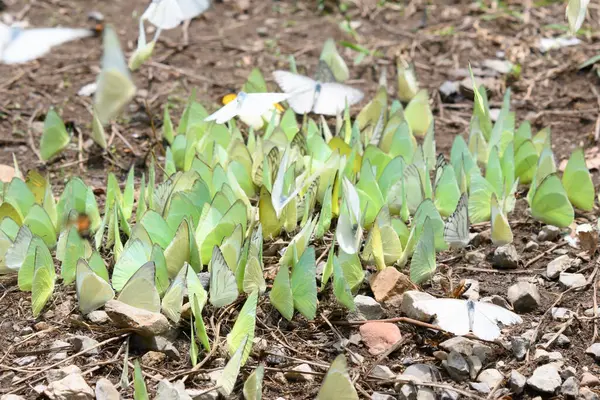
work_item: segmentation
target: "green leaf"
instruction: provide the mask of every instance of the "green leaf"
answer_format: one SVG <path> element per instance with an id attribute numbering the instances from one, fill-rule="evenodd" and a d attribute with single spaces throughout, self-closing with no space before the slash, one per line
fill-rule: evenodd
<path id="1" fill-rule="evenodd" d="M 243 355 L 246 349 L 247 344 L 249 340 L 246 336 L 241 341 L 237 349 L 226 365 L 221 375 L 217 380 L 216 385 L 219 389 L 218 389 L 221 394 L 226 397 L 230 396 L 233 391 L 242 362 Z"/>
<path id="2" fill-rule="evenodd" d="M 243 389 L 243 393 L 245 400 L 262 400 L 262 391 L 264 372 L 264 364 L 260 364 L 250 375 L 245 381 Z"/>
<path id="3" fill-rule="evenodd" d="M 134 365 L 134 400 L 149 400 L 149 397 L 143 377 L 141 368 L 139 364 L 138 360 L 135 360 Z"/>

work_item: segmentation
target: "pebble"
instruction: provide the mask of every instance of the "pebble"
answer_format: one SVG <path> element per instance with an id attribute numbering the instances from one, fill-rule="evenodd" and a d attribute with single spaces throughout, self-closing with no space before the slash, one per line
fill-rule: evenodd
<path id="1" fill-rule="evenodd" d="M 25 356 L 14 360 L 13 363 L 19 366 L 26 366 L 34 363 L 38 358 L 38 357 L 34 355 L 29 355 L 31 356 Z"/>
<path id="2" fill-rule="evenodd" d="M 490 392 L 491 388 L 490 387 L 487 383 L 483 382 L 469 382 L 470 387 L 478 392 L 486 394 Z"/>
<path id="3" fill-rule="evenodd" d="M 191 396 L 186 392 L 184 383 L 181 381 L 179 381 L 172 383 L 165 379 L 164 379 L 159 382 L 154 400 L 192 400 Z"/>
<path id="4" fill-rule="evenodd" d="M 584 311 L 584 316 L 589 317 L 594 317 L 594 308 L 592 307 L 593 308 L 589 308 Z M 600 309 L 599 311 L 597 307 L 596 311 L 598 315 L 599 314 L 600 316 Z"/>
<path id="5" fill-rule="evenodd" d="M 595 387 L 599 385 L 600 385 L 600 379 L 596 376 L 593 374 L 589 372 L 584 372 L 581 377 L 581 386 L 584 387 Z"/>
<path id="6" fill-rule="evenodd" d="M 402 302 L 402 295 L 407 291 L 413 289 L 414 286 L 408 277 L 400 272 L 394 267 L 388 267 L 383 270 L 373 275 L 370 280 L 370 287 L 375 297 L 376 301 L 387 303 L 392 306 L 400 306 Z"/>
<path id="7" fill-rule="evenodd" d="M 166 355 L 164 353 L 155 351 L 150 351 L 148 352 L 142 356 L 141 360 L 143 365 L 152 367 L 161 363 L 166 359 Z"/>
<path id="8" fill-rule="evenodd" d="M 559 283 L 566 289 L 573 289 L 585 286 L 587 282 L 585 276 L 579 273 L 572 273 L 562 272 L 559 276 Z"/>
<path id="9" fill-rule="evenodd" d="M 291 370 L 284 373 L 285 378 L 291 381 L 304 382 L 310 382 L 314 381 L 314 375 L 309 373 L 313 372 L 312 368 L 307 364 L 302 364 L 295 367 Z"/>
<path id="10" fill-rule="evenodd" d="M 482 263 L 485 259 L 485 255 L 483 252 L 479 251 L 470 251 L 465 254 L 465 261 L 470 264 L 476 265 Z"/>
<path id="11" fill-rule="evenodd" d="M 516 359 L 520 361 L 524 359 L 530 346 L 530 340 L 522 337 L 512 337 L 511 340 L 511 345 L 512 351 Z"/>
<path id="12" fill-rule="evenodd" d="M 384 311 L 380 303 L 371 297 L 362 295 L 357 295 L 354 299 L 354 303 L 356 307 L 356 311 L 354 313 L 350 313 L 348 317 L 350 319 L 352 314 L 352 319 L 355 320 L 363 319 L 366 320 L 375 320 L 380 319 L 384 316 Z"/>
<path id="13" fill-rule="evenodd" d="M 109 300 L 105 305 L 105 310 L 110 318 L 117 327 L 122 328 L 128 328 L 135 329 L 139 335 L 148 336 L 154 336 L 166 332 L 170 327 L 167 318 L 162 314 L 152 312 L 131 306 L 116 300 Z"/>
<path id="14" fill-rule="evenodd" d="M 553 307 L 551 311 L 552 318 L 555 320 L 560 321 L 565 321 L 572 317 L 574 314 L 572 311 L 566 308 L 562 307 Z"/>
<path id="15" fill-rule="evenodd" d="M 120 400 L 120 396 L 119 393 L 115 387 L 108 379 L 104 378 L 100 378 L 95 385 L 95 392 L 96 400 Z"/>
<path id="16" fill-rule="evenodd" d="M 600 361 L 600 343 L 594 343 L 586 349 L 585 353 L 593 356 L 596 361 Z"/>
<path id="17" fill-rule="evenodd" d="M 563 334 L 559 334 L 557 338 L 554 340 L 553 345 L 556 345 L 560 347 L 567 347 L 569 346 L 571 342 L 569 338 L 565 335 Z M 555 333 L 547 333 L 542 336 L 541 342 L 546 342 L 552 339 L 555 335 Z"/>
<path id="18" fill-rule="evenodd" d="M 74 365 L 69 365 L 59 369 L 51 369 L 46 372 L 46 378 L 48 382 L 57 381 L 67 376 L 73 374 L 77 375 L 77 374 L 81 375 L 82 372 L 80 368 Z"/>
<path id="19" fill-rule="evenodd" d="M 539 242 L 551 241 L 552 242 L 556 240 L 560 237 L 561 231 L 561 229 L 557 227 L 550 225 L 545 225 L 540 231 L 537 238 Z"/>
<path id="20" fill-rule="evenodd" d="M 516 394 L 521 394 L 524 390 L 525 386 L 527 382 L 527 378 L 522 374 L 516 370 L 512 370 L 508 382 L 508 384 L 511 391 Z"/>
<path id="21" fill-rule="evenodd" d="M 388 394 L 377 392 L 373 392 L 371 396 L 371 400 L 394 400 L 397 398 L 393 396 Z"/>
<path id="22" fill-rule="evenodd" d="M 403 295 L 401 310 L 403 314 L 410 318 L 415 319 L 426 322 L 431 320 L 433 317 L 433 315 L 428 314 L 414 307 L 414 303 L 417 301 L 424 300 L 434 299 L 435 297 L 425 292 L 418 291 L 414 290 L 408 290 Z"/>
<path id="23" fill-rule="evenodd" d="M 567 398 L 576 398 L 579 394 L 579 383 L 576 378 L 572 377 L 568 377 L 563 383 L 561 387 L 561 393 Z"/>
<path id="24" fill-rule="evenodd" d="M 442 364 L 452 379 L 459 382 L 463 381 L 469 378 L 469 366 L 467 362 L 463 356 L 459 353 L 455 351 L 451 351 L 448 355 L 447 360 L 443 361 Z"/>
<path id="25" fill-rule="evenodd" d="M 492 262 L 493 267 L 500 269 L 514 269 L 518 268 L 519 264 L 519 257 L 515 247 L 511 244 L 507 244 L 499 247 L 495 250 L 493 255 Z"/>
<path id="26" fill-rule="evenodd" d="M 157 351 L 165 354 L 169 359 L 178 360 L 180 359 L 180 353 L 174 345 L 171 340 L 163 336 L 154 336 L 150 337 L 137 335 L 131 336 L 131 341 L 130 343 L 131 347 L 141 351 Z"/>
<path id="27" fill-rule="evenodd" d="M 535 310 L 541 303 L 541 298 L 537 286 L 530 283 L 521 281 L 509 287 L 507 297 L 512 304 L 516 312 L 526 312 Z"/>
<path id="28" fill-rule="evenodd" d="M 395 378 L 396 374 L 392 372 L 390 368 L 386 366 L 382 365 L 376 365 L 373 369 L 370 374 L 370 376 L 381 379 L 387 380 L 391 380 Z"/>
<path id="29" fill-rule="evenodd" d="M 579 392 L 580 398 L 582 398 L 585 400 L 599 400 L 600 398 L 597 394 L 590 389 L 586 387 L 582 387 Z"/>
<path id="30" fill-rule="evenodd" d="M 576 369 L 573 367 L 571 366 L 569 366 L 562 369 L 561 368 L 560 375 L 563 380 L 565 380 L 570 377 L 576 377 L 577 375 Z"/>
<path id="31" fill-rule="evenodd" d="M 89 321 L 95 324 L 100 325 L 107 323 L 109 320 L 108 314 L 105 311 L 101 310 L 96 310 L 87 314 L 86 317 Z"/>
<path id="32" fill-rule="evenodd" d="M 402 337 L 398 326 L 392 323 L 378 322 L 369 322 L 362 325 L 359 330 L 362 337 L 362 340 L 368 348 L 369 352 L 374 355 L 380 354 L 395 344 Z"/>
<path id="33" fill-rule="evenodd" d="M 524 247 L 524 251 L 527 252 L 533 252 L 538 250 L 539 249 L 539 245 L 537 242 L 533 241 L 528 241 Z"/>
<path id="34" fill-rule="evenodd" d="M 471 238 L 470 243 L 473 247 L 479 247 L 483 245 L 487 244 L 491 242 L 491 229 L 487 229 L 482 231 L 481 232 L 472 234 Z"/>
<path id="35" fill-rule="evenodd" d="M 403 377 L 413 377 L 420 381 L 425 382 L 431 382 L 436 381 L 438 376 L 439 376 L 439 372 L 436 368 L 426 364 L 422 364 L 414 364 L 408 367 L 401 375 Z"/>
<path id="36" fill-rule="evenodd" d="M 208 272 L 204 271 L 206 272 L 201 272 L 197 274 L 198 277 L 204 289 L 207 291 L 209 290 L 210 282 L 210 272 Z"/>
<path id="37" fill-rule="evenodd" d="M 488 346 L 461 336 L 457 336 L 449 339 L 439 344 L 439 347 L 448 352 L 454 351 L 467 356 L 474 355 L 480 359 L 482 363 L 493 353 L 492 349 Z"/>
<path id="38" fill-rule="evenodd" d="M 0 397 L 0 400 L 25 400 L 25 398 L 24 397 L 12 394 L 8 394 Z"/>
<path id="39" fill-rule="evenodd" d="M 556 366 L 552 364 L 546 364 L 536 368 L 533 373 L 533 374 L 527 381 L 528 386 L 539 392 L 550 394 L 552 394 L 560 387 L 562 382 Z"/>
<path id="40" fill-rule="evenodd" d="M 417 393 L 417 400 L 436 400 L 435 392 L 432 389 L 424 387 L 420 387 Z"/>
<path id="41" fill-rule="evenodd" d="M 553 260 L 549 262 L 546 268 L 546 276 L 550 279 L 554 279 L 558 278 L 561 273 L 567 270 L 571 267 L 572 261 L 568 255 L 562 255 Z"/>
<path id="42" fill-rule="evenodd" d="M 95 395 L 91 387 L 90 387 L 82 376 L 78 374 L 70 374 L 59 380 L 52 382 L 49 384 L 45 394 L 52 399 L 57 400 L 69 400 L 73 399 L 82 400 L 93 400 Z"/>
<path id="43" fill-rule="evenodd" d="M 86 351 L 86 355 L 95 355 L 99 354 L 100 347 L 95 347 L 100 343 L 97 341 L 89 337 L 82 335 L 77 335 L 70 338 L 71 343 L 75 352 Z"/>
<path id="44" fill-rule="evenodd" d="M 474 380 L 482 369 L 483 368 L 483 364 L 479 358 L 475 356 L 468 356 L 467 358 L 467 362 L 469 365 L 469 374 L 471 379 Z"/>
<path id="45" fill-rule="evenodd" d="M 486 369 L 481 372 L 477 378 L 477 381 L 485 383 L 491 388 L 493 388 L 500 384 L 504 379 L 503 374 L 496 369 Z"/>
<path id="46" fill-rule="evenodd" d="M 442 361 L 447 359 L 448 353 L 444 351 L 439 350 L 433 352 L 433 355 L 437 360 Z"/>
<path id="47" fill-rule="evenodd" d="M 480 285 L 478 281 L 473 279 L 465 279 L 465 285 L 469 285 L 469 289 L 463 293 L 462 297 L 471 300 L 475 301 L 479 300 L 480 296 L 479 291 L 480 293 Z"/>

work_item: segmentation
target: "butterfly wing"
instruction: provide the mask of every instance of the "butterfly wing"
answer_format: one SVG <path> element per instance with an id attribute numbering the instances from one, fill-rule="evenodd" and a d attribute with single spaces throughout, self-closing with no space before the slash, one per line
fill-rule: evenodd
<path id="1" fill-rule="evenodd" d="M 76 285 L 76 291 L 80 310 L 84 315 L 103 306 L 106 302 L 114 297 L 114 292 L 110 284 L 103 279 L 93 271 L 85 260 L 81 259 L 77 262 Z"/>
<path id="2" fill-rule="evenodd" d="M 482 313 L 488 317 L 488 318 L 501 323 L 504 325 L 509 325 L 522 323 L 523 321 L 521 317 L 515 313 L 511 311 L 499 306 L 492 303 L 480 302 L 476 302 L 476 311 Z"/>
<path id="3" fill-rule="evenodd" d="M 211 264 L 210 289 L 210 302 L 217 308 L 225 306 L 230 304 L 237 299 L 238 295 L 237 280 L 227 265 L 225 260 L 221 252 L 217 246 L 215 246 L 212 253 Z"/>
<path id="4" fill-rule="evenodd" d="M 333 116 L 342 112 L 345 108 L 346 103 L 351 106 L 361 101 L 364 95 L 362 91 L 343 84 L 335 83 L 323 83 L 319 94 L 314 104 L 313 111 L 318 114 L 329 115 Z"/>
<path id="5" fill-rule="evenodd" d="M 141 17 L 142 20 L 147 20 L 158 28 L 164 30 L 172 29 L 178 26 L 182 21 L 186 19 L 177 0 L 153 0 Z"/>
<path id="6" fill-rule="evenodd" d="M 52 47 L 68 42 L 93 35 L 93 31 L 86 29 L 58 28 L 47 28 L 18 30 L 18 28 L 13 28 L 12 39 L 2 52 L 2 61 L 7 64 L 24 63 L 38 58 L 44 55 L 50 51 Z"/>
<path id="7" fill-rule="evenodd" d="M 205 121 L 215 121 L 219 124 L 222 124 L 228 121 L 238 115 L 239 111 L 238 106 L 238 101 L 232 101 L 221 108 L 214 113 L 205 118 Z"/>
<path id="8" fill-rule="evenodd" d="M 160 297 L 155 285 L 155 266 L 153 261 L 149 261 L 139 268 L 127 282 L 116 299 L 126 304 L 153 312 L 160 312 L 161 306 Z"/>
<path id="9" fill-rule="evenodd" d="M 470 329 L 469 319 L 465 300 L 444 298 L 444 299 L 421 300 L 414 303 L 414 307 L 423 312 L 429 315 L 435 315 L 435 323 L 443 329 L 456 335 L 464 335 L 468 333 Z"/>
<path id="10" fill-rule="evenodd" d="M 210 0 L 177 0 L 183 16 L 186 19 L 191 19 L 196 17 L 202 13 L 209 8 L 210 4 Z"/>
<path id="11" fill-rule="evenodd" d="M 286 71 L 277 70 L 273 72 L 273 77 L 281 89 L 286 93 L 291 95 L 287 100 L 291 108 L 298 114 L 303 114 L 311 112 L 313 108 L 315 90 L 316 86 L 316 81 L 308 77 Z"/>
<path id="12" fill-rule="evenodd" d="M 260 116 L 265 113 L 274 106 L 274 104 L 284 101 L 289 97 L 289 94 L 283 93 L 251 93 L 244 95 L 246 96 L 242 102 L 239 114 Z"/>
<path id="13" fill-rule="evenodd" d="M 465 248 L 469 242 L 469 228 L 468 205 L 468 198 L 466 193 L 461 196 L 456 209 L 452 215 L 446 221 L 444 229 L 444 238 L 451 247 Z"/>

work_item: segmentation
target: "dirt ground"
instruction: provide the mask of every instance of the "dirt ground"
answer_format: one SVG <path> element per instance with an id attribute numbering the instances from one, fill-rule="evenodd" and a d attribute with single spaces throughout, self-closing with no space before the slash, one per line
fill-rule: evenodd
<path id="1" fill-rule="evenodd" d="M 592 147 L 600 118 L 600 82 L 594 70 L 578 71 L 577 65 L 600 52 L 597 30 L 600 15 L 598 5 L 591 4 L 579 45 L 541 53 L 536 46 L 539 39 L 565 34 L 564 1 L 381 1 L 357 0 L 344 7 L 333 1 L 317 1 L 227 0 L 219 2 L 189 25 L 189 44 L 184 47 L 182 29 L 163 32 L 152 61 L 133 74 L 139 93 L 112 130 L 111 157 L 103 156 L 95 145 L 82 153 L 91 124 L 91 98 L 76 95 L 81 87 L 96 80 L 101 56 L 101 38 L 91 38 L 62 46 L 40 60 L 20 66 L 0 65 L 0 164 L 12 164 L 13 152 L 23 171 L 35 168 L 48 171 L 57 191 L 70 176 L 77 175 L 94 187 L 104 188 L 107 170 L 115 172 L 123 181 L 129 166 L 143 167 L 152 144 L 151 116 L 158 127 L 167 101 L 176 121 L 192 88 L 197 88 L 199 101 L 213 111 L 224 94 L 238 91 L 252 68 L 258 65 L 274 90 L 270 71 L 288 67 L 288 57 L 293 54 L 300 70 L 312 74 L 325 38 L 356 43 L 371 51 L 357 66 L 352 63 L 358 52 L 337 45 L 351 69 L 351 84 L 364 89 L 368 100 L 375 91 L 381 70 L 387 71 L 389 94 L 395 99 L 397 56 L 414 62 L 420 85 L 429 89 L 436 122 L 437 149 L 447 155 L 455 135 L 467 133 L 473 102 L 460 96 L 454 103 L 442 103 L 437 90 L 445 80 L 462 81 L 456 71 L 502 54 L 521 68 L 520 77 L 495 78 L 490 100 L 492 107 L 499 107 L 506 86 L 512 89 L 512 107 L 519 123 L 528 119 L 535 130 L 551 126 L 553 149 L 559 163 L 577 146 Z M 260 360 L 268 362 L 263 398 L 309 399 L 317 394 L 325 368 L 340 350 L 335 345 L 359 330 L 357 326 L 331 326 L 328 322 L 345 319 L 345 314 L 328 290 L 319 296 L 318 318 L 311 323 L 297 317 L 289 324 L 265 301 L 259 306 L 256 337 L 264 341 L 255 347 L 253 358 L 241 375 L 245 378 Z M 437 255 L 441 273 L 457 284 L 462 277 L 479 280 L 481 297 L 496 294 L 506 297 L 507 287 L 521 279 L 533 279 L 539 284 L 543 305 L 525 316 L 525 323 L 514 330 L 516 334 L 540 325 L 540 332 L 552 332 L 560 325 L 546 314 L 556 301 L 580 315 L 594 304 L 595 282 L 582 292 L 570 292 L 561 297 L 562 287 L 541 277 L 545 267 L 562 249 L 583 260 L 580 268 L 589 280 L 594 278 L 598 261 L 567 246 L 543 243 L 536 252 L 524 253 L 524 246 L 542 227 L 527 216 L 525 199 L 521 199 L 510 219 L 523 267 L 514 271 L 491 272 L 489 260 L 469 266 L 458 251 Z M 73 288 L 59 287 L 48 310 L 38 321 L 30 317 L 29 296 L 18 292 L 14 281 L 2 280 L 0 290 L 0 394 L 13 389 L 13 379 L 38 370 L 43 379 L 43 367 L 49 366 L 47 344 L 75 333 L 88 335 L 100 341 L 119 336 L 117 331 L 84 324 L 78 316 Z M 117 30 L 127 55 L 135 48 L 138 27 L 137 20 L 147 1 L 5 0 L 7 12 L 36 26 L 89 26 L 88 12 L 99 11 Z M 45 166 L 35 156 L 45 112 L 53 106 L 82 133 L 82 141 L 73 140 L 68 150 Z M 408 360 L 440 364 L 432 355 L 443 336 L 400 323 L 401 332 L 412 340 L 381 362 L 398 374 L 405 369 Z M 594 321 L 576 319 L 564 332 L 573 341 L 568 349 L 561 349 L 565 364 L 600 375 L 600 369 L 584 351 L 594 340 Z M 116 383 L 121 376 L 122 356 L 114 359 L 123 341 L 115 341 L 103 347 L 99 355 L 75 358 L 72 362 L 83 369 L 89 384 L 104 376 Z M 143 365 L 148 386 L 152 392 L 161 376 L 172 379 L 190 369 L 187 329 L 182 329 L 175 342 L 182 359 L 164 361 L 152 367 Z M 377 360 L 362 345 L 348 345 L 351 350 L 364 356 L 364 363 L 351 365 L 362 398 L 376 391 L 392 393 L 394 387 L 363 376 Z M 299 364 L 300 360 L 310 360 L 316 375 L 313 382 L 299 383 L 282 381 L 279 374 Z M 495 344 L 496 360 L 489 367 L 498 366 L 504 372 L 517 367 L 528 377 L 536 363 L 517 362 L 510 352 Z M 199 374 L 191 375 L 185 385 L 191 388 L 210 388 L 206 374 L 226 362 L 224 350 L 209 358 Z M 221 319 L 222 339 L 234 323 L 235 309 Z M 31 353 L 39 356 L 35 364 L 20 368 L 13 361 Z M 21 345 L 21 332 L 29 327 L 39 333 Z M 19 393 L 35 399 L 34 378 Z M 275 361 L 268 351 L 280 348 L 288 357 Z M 578 222 L 596 222 L 596 215 L 578 215 Z M 487 254 L 494 250 L 489 242 L 476 249 Z M 346 20 L 355 30 L 351 34 L 339 28 Z M 387 317 L 397 317 L 400 311 L 388 307 Z M 467 385 L 450 382 L 447 376 L 443 379 L 456 387 L 468 390 Z M 436 283 L 429 291 L 443 293 Z M 208 335 L 214 334 L 215 315 Z M 322 243 L 317 256 L 326 249 Z"/>

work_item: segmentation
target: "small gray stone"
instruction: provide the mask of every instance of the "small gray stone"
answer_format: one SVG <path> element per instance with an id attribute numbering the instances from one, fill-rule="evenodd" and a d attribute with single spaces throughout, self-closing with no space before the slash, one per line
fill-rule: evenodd
<path id="1" fill-rule="evenodd" d="M 483 382 L 469 382 L 470 387 L 478 392 L 486 394 L 490 392 L 491 388 L 490 387 L 487 383 Z"/>
<path id="2" fill-rule="evenodd" d="M 94 399 L 94 392 L 81 375 L 77 374 L 70 374 L 57 381 L 51 382 L 45 392 L 47 396 L 54 400 L 90 400 Z"/>
<path id="3" fill-rule="evenodd" d="M 70 338 L 70 341 L 73 346 L 73 351 L 78 352 L 88 350 L 85 354 L 91 355 L 95 355 L 99 354 L 100 347 L 92 348 L 100 343 L 94 339 L 88 337 L 83 335 L 75 335 Z"/>
<path id="4" fill-rule="evenodd" d="M 576 378 L 572 377 L 568 377 L 563 383 L 561 387 L 561 393 L 567 398 L 576 398 L 579 394 L 579 383 Z"/>
<path id="5" fill-rule="evenodd" d="M 163 353 L 169 358 L 175 360 L 180 360 L 180 354 L 172 342 L 167 338 L 163 336 L 155 336 L 151 337 L 136 335 L 132 335 L 130 344 L 132 348 L 135 348 L 141 351 L 155 351 Z"/>
<path id="6" fill-rule="evenodd" d="M 468 356 L 473 354 L 473 347 L 478 343 L 474 341 L 461 336 L 457 336 L 440 343 L 440 348 L 448 352 L 454 351 L 464 355 Z"/>
<path id="7" fill-rule="evenodd" d="M 551 311 L 552 318 L 555 320 L 560 321 L 565 321 L 572 317 L 574 314 L 572 311 L 566 308 L 562 307 L 553 307 Z"/>
<path id="8" fill-rule="evenodd" d="M 459 82 L 446 80 L 442 83 L 438 89 L 441 97 L 442 101 L 447 102 L 452 102 L 454 97 L 458 96 L 459 92 L 459 88 L 460 86 Z"/>
<path id="9" fill-rule="evenodd" d="M 32 327 L 26 326 L 19 331 L 19 335 L 22 336 L 24 336 L 32 334 L 34 331 L 34 329 Z"/>
<path id="10" fill-rule="evenodd" d="M 399 399 L 404 400 L 416 400 L 417 396 L 417 389 L 414 385 L 410 384 L 400 384 L 399 388 L 394 389 L 397 391 Z"/>
<path id="11" fill-rule="evenodd" d="M 570 377 L 576 377 L 577 375 L 576 369 L 575 368 L 571 366 L 568 366 L 564 368 L 559 372 L 561 377 L 563 380 L 563 381 Z"/>
<path id="12" fill-rule="evenodd" d="M 512 304 L 516 312 L 526 312 L 534 310 L 541 304 L 541 298 L 536 285 L 522 281 L 513 285 L 509 288 L 507 297 Z"/>
<path id="13" fill-rule="evenodd" d="M 532 388 L 537 391 L 548 394 L 552 394 L 560 387 L 562 382 L 556 366 L 553 364 L 546 364 L 536 368 L 532 376 L 527 380 L 527 384 Z"/>
<path id="14" fill-rule="evenodd" d="M 514 393 L 517 394 L 521 394 L 524 390 L 527 381 L 526 377 L 516 370 L 512 370 L 508 381 L 510 390 Z"/>
<path id="15" fill-rule="evenodd" d="M 142 365 L 152 367 L 161 363 L 165 360 L 167 356 L 164 353 L 156 351 L 149 351 L 143 355 L 141 359 L 142 361 Z"/>
<path id="16" fill-rule="evenodd" d="M 418 389 L 417 396 L 417 400 L 436 400 L 435 392 L 432 389 L 428 388 L 422 387 Z"/>
<path id="17" fill-rule="evenodd" d="M 485 260 L 485 255 L 483 252 L 477 251 L 470 251 L 465 254 L 465 260 L 467 263 L 476 265 L 479 264 Z"/>
<path id="18" fill-rule="evenodd" d="M 285 378 L 291 381 L 304 382 L 310 382 L 314 381 L 314 377 L 312 368 L 307 364 L 302 364 L 295 367 L 291 370 L 284 373 Z"/>
<path id="19" fill-rule="evenodd" d="M 427 364 L 413 364 L 406 369 L 401 375 L 403 377 L 413 377 L 422 382 L 434 382 L 439 375 L 439 371 L 434 367 Z"/>
<path id="20" fill-rule="evenodd" d="M 497 387 L 504 379 L 503 374 L 496 369 L 487 369 L 482 371 L 477 378 L 477 381 L 485 383 L 491 388 Z"/>
<path id="21" fill-rule="evenodd" d="M 395 378 L 396 374 L 395 374 L 391 371 L 389 367 L 382 365 L 376 365 L 373 369 L 370 374 L 370 376 L 381 379 L 386 380 L 391 380 Z"/>
<path id="22" fill-rule="evenodd" d="M 474 356 L 467 356 L 467 361 L 469 365 L 469 369 L 470 379 L 474 380 L 482 369 L 483 365 L 481 361 L 478 357 Z"/>
<path id="23" fill-rule="evenodd" d="M 594 317 L 594 308 L 592 307 L 593 308 L 589 308 L 584 311 L 584 316 L 589 317 Z M 600 310 L 596 309 L 597 314 L 600 315 Z"/>
<path id="24" fill-rule="evenodd" d="M 219 396 L 218 390 L 214 390 L 209 392 L 205 392 L 206 389 L 187 389 L 186 392 L 193 400 L 218 400 Z"/>
<path id="25" fill-rule="evenodd" d="M 25 356 L 14 360 L 13 363 L 19 366 L 26 366 L 32 364 L 36 361 L 38 357 L 34 355 L 29 355 L 31 356 Z"/>
<path id="26" fill-rule="evenodd" d="M 439 350 L 433 352 L 433 355 L 437 360 L 442 361 L 447 359 L 448 353 L 444 351 Z"/>
<path id="27" fill-rule="evenodd" d="M 42 395 L 47 389 L 47 385 L 41 384 L 39 384 L 33 387 L 34 392 L 38 394 L 38 395 Z"/>
<path id="28" fill-rule="evenodd" d="M 593 356 L 596 361 L 600 361 L 600 343 L 594 343 L 586 349 L 585 353 Z"/>
<path id="29" fill-rule="evenodd" d="M 178 381 L 174 383 L 172 383 L 165 379 L 164 379 L 159 382 L 155 398 L 153 399 L 158 400 L 192 400 L 191 396 L 186 392 L 184 383 L 182 381 Z"/>
<path id="30" fill-rule="evenodd" d="M 554 340 L 553 345 L 556 345 L 560 347 L 567 347 L 569 346 L 571 342 L 569 338 L 563 334 L 559 334 L 557 338 Z M 542 342 L 546 342 L 552 339 L 555 335 L 555 333 L 547 333 L 542 336 Z"/>
<path id="31" fill-rule="evenodd" d="M 356 307 L 356 312 L 350 314 L 356 314 L 359 317 L 363 317 L 359 319 L 373 320 L 381 319 L 384 313 L 384 311 L 381 304 L 371 297 L 362 295 L 357 295 L 354 299 L 354 303 Z M 359 318 L 353 318 L 358 320 Z"/>
<path id="32" fill-rule="evenodd" d="M 584 399 L 585 400 L 599 400 L 600 398 L 597 394 L 590 389 L 585 387 L 581 387 L 579 393 L 580 397 Z"/>
<path id="33" fill-rule="evenodd" d="M 402 301 L 401 310 L 407 317 L 415 319 L 422 321 L 427 321 L 432 320 L 433 316 L 415 308 L 413 304 L 417 301 L 434 299 L 435 297 L 425 292 L 411 290 L 403 293 Z"/>
<path id="34" fill-rule="evenodd" d="M 62 379 L 68 375 L 75 374 L 81 374 L 82 372 L 80 368 L 74 365 L 69 365 L 59 369 L 51 369 L 46 372 L 46 377 L 48 382 L 58 381 L 58 380 Z"/>
<path id="35" fill-rule="evenodd" d="M 96 400 L 120 400 L 120 397 L 119 393 L 115 387 L 107 378 L 101 378 L 96 382 L 95 389 Z"/>
<path id="36" fill-rule="evenodd" d="M 100 325 L 107 323 L 109 320 L 108 314 L 105 311 L 101 310 L 96 310 L 87 314 L 86 317 L 89 321 L 95 324 Z"/>
<path id="37" fill-rule="evenodd" d="M 533 241 L 528 241 L 524 248 L 525 253 L 526 252 L 533 252 L 539 249 L 539 245 L 537 242 Z"/>
<path id="38" fill-rule="evenodd" d="M 440 400 L 458 400 L 460 397 L 459 393 L 449 389 L 442 389 L 440 393 Z"/>
<path id="39" fill-rule="evenodd" d="M 579 273 L 572 273 L 562 272 L 559 276 L 559 283 L 566 289 L 574 289 L 582 287 L 586 285 L 586 279 L 584 275 Z"/>
<path id="40" fill-rule="evenodd" d="M 274 366 L 285 363 L 286 362 L 286 358 L 285 357 L 287 356 L 286 352 L 282 347 L 278 346 L 274 346 L 273 348 L 269 350 L 269 354 L 267 355 L 266 360 L 267 364 Z"/>
<path id="41" fill-rule="evenodd" d="M 520 361 L 524 359 L 530 346 L 530 340 L 522 337 L 511 337 L 511 343 L 512 351 L 516 359 Z"/>
<path id="42" fill-rule="evenodd" d="M 480 232 L 471 234 L 470 237 L 470 244 L 474 247 L 479 247 L 486 244 L 491 242 L 491 229 L 487 229 Z"/>
<path id="43" fill-rule="evenodd" d="M 518 268 L 519 264 L 519 257 L 515 247 L 511 244 L 506 244 L 508 245 L 501 246 L 496 249 L 493 256 L 492 263 L 493 267 L 500 269 L 514 269 Z"/>
<path id="44" fill-rule="evenodd" d="M 512 307 L 506 299 L 501 296 L 497 295 L 491 295 L 493 296 L 488 296 L 481 299 L 480 301 L 494 304 L 509 310 L 512 310 Z"/>
<path id="45" fill-rule="evenodd" d="M 394 400 L 397 398 L 393 396 L 388 394 L 377 392 L 373 392 L 371 396 L 371 400 Z"/>
<path id="46" fill-rule="evenodd" d="M 560 273 L 565 271 L 571 267 L 572 261 L 568 255 L 562 255 L 553 260 L 549 262 L 546 268 L 546 276 L 550 279 L 555 279 L 559 277 Z"/>
<path id="47" fill-rule="evenodd" d="M 451 351 L 448 356 L 447 360 L 443 361 L 442 364 L 452 379 L 459 382 L 463 381 L 469 378 L 469 366 L 467 362 L 463 356 L 459 353 L 455 351 Z"/>
<path id="48" fill-rule="evenodd" d="M 550 225 L 545 225 L 541 230 L 538 235 L 538 241 L 541 242 L 550 241 L 552 242 L 558 239 L 561 233 L 561 229 L 557 227 Z"/>

